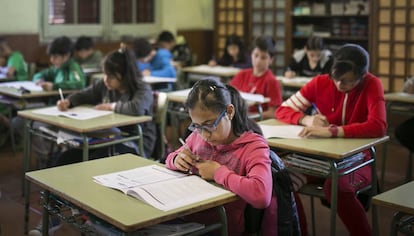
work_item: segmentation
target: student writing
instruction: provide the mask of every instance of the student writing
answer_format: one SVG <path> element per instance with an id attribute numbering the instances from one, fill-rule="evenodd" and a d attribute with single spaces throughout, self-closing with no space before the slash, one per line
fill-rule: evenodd
<path id="1" fill-rule="evenodd" d="M 333 58 L 333 64 L 330 74 L 318 75 L 282 104 L 275 113 L 277 119 L 292 124 L 299 124 L 305 126 L 300 135 L 304 137 L 314 136 L 328 138 L 342 137 L 347 138 L 365 138 L 380 137 L 386 134 L 386 122 L 385 103 L 382 85 L 380 79 L 368 72 L 369 62 L 369 54 L 361 47 L 354 44 L 347 44 L 338 49 Z M 347 175 L 338 178 L 338 214 L 351 235 L 373 235 L 362 204 L 356 197 L 356 191 L 371 183 L 371 166 L 367 166 L 354 171 L 351 178 Z M 323 188 L 327 201 L 331 200 L 331 178 L 312 180 L 323 183 Z M 306 233 L 306 219 L 298 197 L 296 198 L 302 226 L 302 233 Z M 309 115 L 305 114 L 306 109 L 310 107 L 313 102 L 318 108 L 321 114 Z M 368 150 L 364 151 L 366 161 L 372 158 Z"/>
<path id="2" fill-rule="evenodd" d="M 65 36 L 54 39 L 47 49 L 47 54 L 49 55 L 52 66 L 49 68 L 37 73 L 33 77 L 33 81 L 39 85 L 46 91 L 55 90 L 59 88 L 64 89 L 81 89 L 85 87 L 85 77 L 79 65 L 74 61 L 72 57 L 73 53 L 73 44 L 69 38 Z"/>
<path id="3" fill-rule="evenodd" d="M 277 235 L 277 229 L 275 225 L 276 213 L 271 209 L 276 209 L 276 200 L 272 193 L 272 180 L 270 167 L 269 150 L 266 140 L 262 137 L 260 128 L 248 118 L 244 101 L 236 89 L 230 86 L 226 86 L 214 79 L 205 79 L 197 82 L 192 88 L 185 104 L 188 109 L 192 122 L 189 128 L 192 132 L 186 140 L 186 144 L 169 155 L 166 160 L 166 166 L 170 169 L 196 173 L 206 180 L 212 180 L 240 196 L 240 200 L 230 204 L 225 205 L 229 229 L 229 235 L 244 235 L 244 210 L 247 203 L 256 208 L 265 208 L 264 218 L 262 222 L 262 229 L 263 235 Z M 212 210 L 189 216 L 191 220 L 195 219 L 203 221 L 218 221 Z"/>
<path id="4" fill-rule="evenodd" d="M 319 74 L 329 73 L 329 71 L 332 65 L 331 51 L 324 48 L 324 43 L 322 38 L 314 36 L 307 39 L 307 41 L 303 49 L 296 51 L 293 55 L 291 61 L 286 70 L 284 76 L 288 78 L 292 78 L 296 76 L 314 77 Z"/>

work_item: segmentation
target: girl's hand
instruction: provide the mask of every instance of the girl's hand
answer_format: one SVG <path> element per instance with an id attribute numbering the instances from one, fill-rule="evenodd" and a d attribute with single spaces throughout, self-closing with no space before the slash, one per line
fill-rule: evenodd
<path id="1" fill-rule="evenodd" d="M 58 100 L 57 103 L 57 108 L 61 111 L 65 111 L 69 109 L 70 105 L 70 101 L 67 99 L 63 99 L 65 100 Z"/>
<path id="2" fill-rule="evenodd" d="M 208 66 L 216 66 L 217 64 L 218 63 L 214 60 L 210 60 L 208 63 Z"/>
<path id="3" fill-rule="evenodd" d="M 329 123 L 327 119 L 324 115 L 319 114 L 315 114 L 317 115 L 309 116 L 307 115 L 303 117 L 300 123 L 301 124 L 307 127 L 325 127 L 329 126 Z"/>
<path id="4" fill-rule="evenodd" d="M 332 135 L 328 127 L 318 127 L 312 126 L 314 127 L 304 127 L 304 128 L 299 134 L 300 137 L 304 137 L 306 138 L 311 137 L 315 137 L 330 138 Z"/>
<path id="5" fill-rule="evenodd" d="M 43 81 L 39 83 L 40 84 L 37 84 L 41 86 L 43 90 L 48 91 L 52 91 L 53 89 L 53 83 L 51 82 L 45 82 Z"/>
<path id="6" fill-rule="evenodd" d="M 284 76 L 287 78 L 292 78 L 296 76 L 296 75 L 295 71 L 289 70 L 285 72 Z"/>
<path id="7" fill-rule="evenodd" d="M 149 69 L 146 69 L 142 71 L 142 75 L 145 76 L 150 76 L 151 73 Z"/>
<path id="8" fill-rule="evenodd" d="M 203 161 L 195 163 L 195 166 L 198 170 L 199 175 L 204 179 L 209 180 L 213 180 L 215 171 L 221 166 L 218 162 L 209 160 L 204 160 L 206 161 Z"/>
<path id="9" fill-rule="evenodd" d="M 110 111 L 114 110 L 112 108 L 112 106 L 113 108 L 112 103 L 101 103 L 103 104 L 99 104 L 94 107 L 95 109 L 100 110 L 106 110 Z"/>
<path id="10" fill-rule="evenodd" d="M 174 160 L 174 164 L 177 169 L 184 172 L 189 172 L 194 165 L 198 160 L 199 159 L 197 156 L 193 155 L 189 149 L 185 148 L 179 153 L 178 153 Z"/>

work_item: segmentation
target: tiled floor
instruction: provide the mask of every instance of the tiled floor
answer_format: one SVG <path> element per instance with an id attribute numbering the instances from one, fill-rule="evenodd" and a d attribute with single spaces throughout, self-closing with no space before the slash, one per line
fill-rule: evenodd
<path id="1" fill-rule="evenodd" d="M 15 156 L 11 150 L 10 145 L 0 148 L 0 189 L 1 193 L 0 200 L 0 225 L 1 229 L 0 236 L 15 236 L 23 235 L 24 209 L 24 199 L 21 192 L 22 168 L 22 155 L 20 151 Z M 408 152 L 395 142 L 389 142 L 387 151 L 388 159 L 386 169 L 385 190 L 395 187 L 403 183 L 405 175 Z M 316 204 L 316 235 L 328 235 L 330 227 L 328 223 L 329 209 L 321 205 L 317 199 Z M 34 227 L 40 221 L 39 190 L 37 187 L 32 185 L 31 191 L 30 228 Z M 379 215 L 380 235 L 389 235 L 389 229 L 391 218 L 393 214 L 391 210 L 384 208 L 378 208 Z M 67 226 L 56 231 L 55 235 L 81 235 Z M 302 198 L 306 212 L 309 226 L 310 228 L 310 215 L 309 198 L 303 195 Z M 341 221 L 337 217 L 337 236 L 348 235 Z M 378 175 L 380 170 L 383 146 L 378 146 L 377 149 L 378 164 L 377 165 Z M 371 220 L 371 210 L 367 214 Z"/>

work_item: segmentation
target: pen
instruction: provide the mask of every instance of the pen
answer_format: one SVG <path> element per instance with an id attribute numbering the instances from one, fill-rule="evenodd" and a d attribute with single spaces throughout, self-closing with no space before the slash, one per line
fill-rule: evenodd
<path id="1" fill-rule="evenodd" d="M 321 114 L 320 110 L 318 109 L 315 103 L 312 103 L 312 107 L 315 112 L 316 110 L 316 114 Z"/>
<path id="2" fill-rule="evenodd" d="M 59 88 L 59 92 L 61 100 L 63 101 L 64 99 L 63 93 L 61 89 L 62 88 Z"/>

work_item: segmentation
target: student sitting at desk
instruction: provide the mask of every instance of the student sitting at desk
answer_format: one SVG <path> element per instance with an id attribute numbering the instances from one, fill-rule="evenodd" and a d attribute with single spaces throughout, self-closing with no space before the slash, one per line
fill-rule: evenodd
<path id="1" fill-rule="evenodd" d="M 349 138 L 362 138 L 383 137 L 386 132 L 386 117 L 384 96 L 381 81 L 375 76 L 368 72 L 369 62 L 369 55 L 362 47 L 352 44 L 345 44 L 334 55 L 333 65 L 330 74 L 318 75 L 282 104 L 276 111 L 276 118 L 287 123 L 296 124 L 305 126 L 300 135 L 304 137 L 317 136 L 315 137 L 332 138 L 340 137 Z M 352 173 L 352 178 L 348 175 L 339 177 L 338 184 L 338 214 L 351 235 L 373 235 L 363 206 L 356 196 L 356 191 L 370 184 L 371 180 L 371 166 L 365 166 Z M 326 198 L 329 202 L 331 198 L 331 178 L 321 179 Z M 306 219 L 298 197 L 297 200 L 302 232 L 306 234 Z M 315 110 L 315 115 L 306 115 L 304 111 L 313 106 Z M 371 158 L 368 150 L 364 152 L 366 161 Z"/>
<path id="2" fill-rule="evenodd" d="M 13 51 L 11 47 L 10 47 L 5 39 L 1 38 L 0 39 L 0 57 L 6 59 L 6 63 L 5 67 L 7 67 L 7 73 L 6 73 L 8 78 L 13 78 L 13 77 L 20 81 L 25 81 L 29 79 L 27 63 L 25 61 L 23 56 L 20 52 L 16 51 Z"/>
<path id="3" fill-rule="evenodd" d="M 135 54 L 138 60 L 137 63 L 138 67 L 144 76 L 168 77 L 172 78 L 176 78 L 176 71 L 173 65 L 172 60 L 172 55 L 168 48 L 163 48 L 153 49 L 152 45 L 144 38 L 140 38 L 135 40 L 133 44 Z M 172 39 L 166 35 L 164 39 L 164 34 L 160 34 L 160 35 L 157 41 L 159 45 L 166 45 L 172 42 L 167 41 Z"/>
<path id="4" fill-rule="evenodd" d="M 77 39 L 74 46 L 75 50 L 74 59 L 82 68 L 100 68 L 102 58 L 103 58 L 102 52 L 98 50 L 94 50 L 94 43 L 91 37 L 83 36 L 82 36 Z"/>
<path id="5" fill-rule="evenodd" d="M 208 64 L 210 66 L 214 66 L 218 65 L 223 66 L 228 66 L 240 68 L 244 69 L 245 68 L 251 68 L 252 66 L 249 53 L 245 51 L 245 48 L 241 38 L 234 33 L 226 38 L 225 46 L 224 48 L 222 57 L 216 60 L 214 59 L 210 60 Z"/>
<path id="6" fill-rule="evenodd" d="M 332 53 L 328 50 L 324 48 L 323 39 L 319 37 L 313 36 L 307 39 L 304 49 L 294 52 L 293 56 L 284 76 L 288 78 L 292 78 L 296 76 L 313 77 L 317 75 L 322 74 L 329 73 L 330 69 L 332 65 L 332 59 L 331 57 Z"/>
<path id="7" fill-rule="evenodd" d="M 166 165 L 170 169 L 199 174 L 203 178 L 207 180 L 213 180 L 218 184 L 240 196 L 238 201 L 225 205 L 228 223 L 228 235 L 236 236 L 243 235 L 245 229 L 244 212 L 247 203 L 260 210 L 266 207 L 262 223 L 262 235 L 277 235 L 277 226 L 275 226 L 276 212 L 272 211 L 276 209 L 276 200 L 272 193 L 272 179 L 270 167 L 269 150 L 266 140 L 262 137 L 260 128 L 254 122 L 248 118 L 244 101 L 238 92 L 233 87 L 224 85 L 219 81 L 209 78 L 197 82 L 192 88 L 186 102 L 192 122 L 189 128 L 192 132 L 186 140 L 186 144 L 167 156 Z M 188 216 L 191 221 L 201 220 L 207 224 L 217 220 L 215 212 L 207 211 Z"/>
<path id="8" fill-rule="evenodd" d="M 275 76 L 269 68 L 273 61 L 276 50 L 274 40 L 269 36 L 262 36 L 255 39 L 252 46 L 251 59 L 253 64 L 253 68 L 245 69 L 241 71 L 233 77 L 229 84 L 243 92 L 257 94 L 261 94 L 265 97 L 270 98 L 270 102 L 262 105 L 263 109 L 263 113 L 262 115 L 264 119 L 274 117 L 275 110 L 282 102 L 282 98 L 280 84 L 275 78 Z M 257 108 L 253 105 L 249 110 L 252 112 L 257 112 Z"/>
<path id="9" fill-rule="evenodd" d="M 72 107 L 87 104 L 95 105 L 95 108 L 99 110 L 108 110 L 123 114 L 137 116 L 153 116 L 153 97 L 151 87 L 144 83 L 135 65 L 136 60 L 133 52 L 127 49 L 119 49 L 108 54 L 103 60 L 102 68 L 104 73 L 103 79 L 97 81 L 92 85 L 82 91 L 70 95 L 67 99 L 58 101 L 57 105 L 60 110 L 66 110 Z M 117 154 L 130 153 L 139 154 L 146 157 L 152 154 L 154 148 L 156 136 L 155 124 L 151 122 L 141 124 L 144 137 L 143 140 L 145 153 L 138 153 L 138 148 L 136 142 L 130 142 L 116 145 L 115 151 L 112 155 Z M 57 164 L 67 164 L 81 161 L 81 150 L 70 150 L 62 155 Z M 92 150 L 91 159 L 108 156 L 108 148 Z M 136 133 L 136 126 L 120 127 L 122 132 L 129 133 Z M 74 158 L 75 155 L 80 158 Z"/>
<path id="10" fill-rule="evenodd" d="M 71 89 L 81 89 L 85 87 L 85 77 L 79 65 L 74 61 L 72 57 L 73 51 L 73 44 L 69 38 L 65 36 L 54 39 L 47 49 L 47 54 L 49 55 L 52 66 L 49 68 L 37 73 L 33 77 L 33 81 L 35 82 L 43 88 L 43 90 L 48 91 L 55 90 L 59 88 L 68 90 Z"/>

